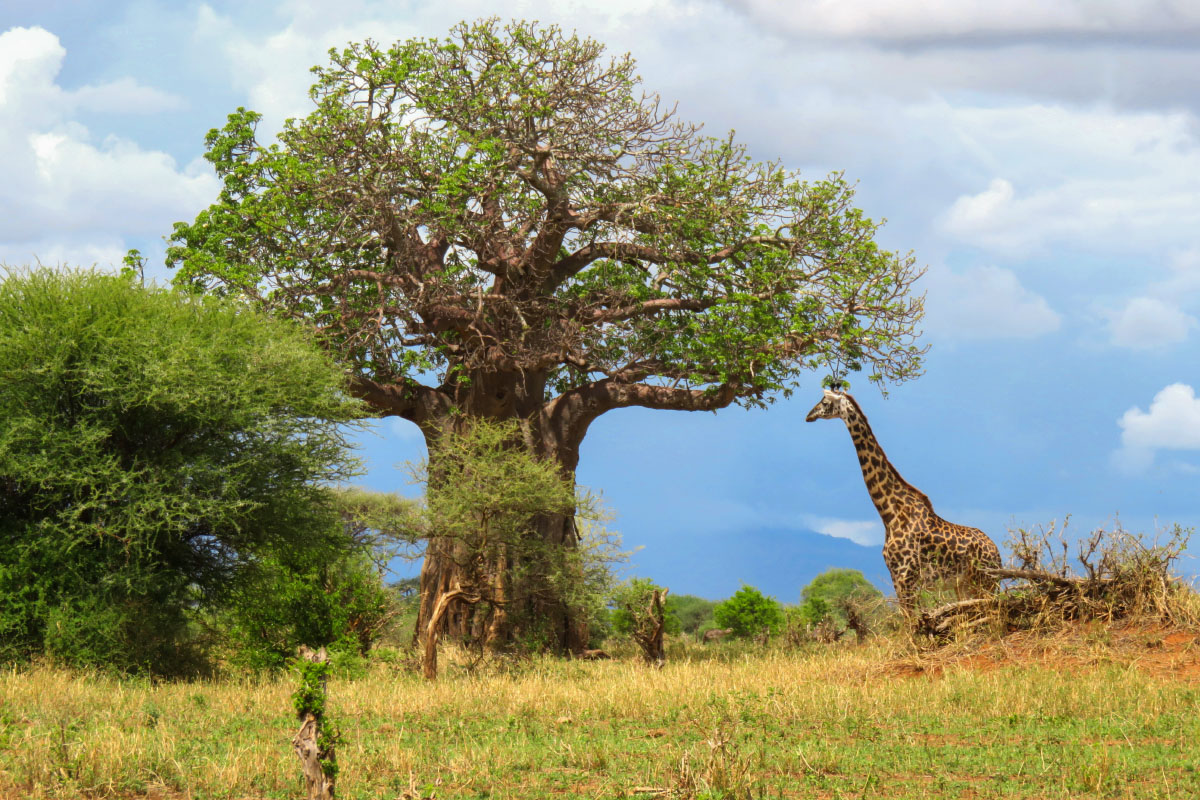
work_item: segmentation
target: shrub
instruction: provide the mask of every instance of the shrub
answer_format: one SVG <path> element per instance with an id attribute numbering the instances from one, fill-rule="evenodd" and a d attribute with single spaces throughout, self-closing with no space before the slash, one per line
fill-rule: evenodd
<path id="1" fill-rule="evenodd" d="M 296 326 L 262 316 L 232 302 L 203 301 L 135 284 L 131 278 L 84 272 L 39 270 L 7 273 L 0 283 L 0 531 L 0 660 L 19 660 L 43 653 L 66 663 L 161 673 L 188 671 L 207 645 L 197 613 L 225 606 L 244 569 L 278 553 L 326 549 L 341 533 L 327 485 L 353 473 L 344 424 L 360 415 L 360 405 L 345 395 L 341 370 Z"/>
<path id="2" fill-rule="evenodd" d="M 765 596 L 756 588 L 745 585 L 730 598 L 716 605 L 713 612 L 716 623 L 722 628 L 731 628 L 735 637 L 750 637 L 766 631 L 778 631 L 784 625 L 784 614 L 782 605 L 774 598 Z"/>
<path id="3" fill-rule="evenodd" d="M 681 631 L 694 635 L 705 629 L 714 627 L 713 611 L 717 603 L 694 595 L 670 595 L 666 604 L 668 614 L 678 618 Z"/>

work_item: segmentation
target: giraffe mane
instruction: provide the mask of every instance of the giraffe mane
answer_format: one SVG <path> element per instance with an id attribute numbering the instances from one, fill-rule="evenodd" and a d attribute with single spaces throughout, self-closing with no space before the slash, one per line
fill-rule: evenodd
<path id="1" fill-rule="evenodd" d="M 847 392 L 840 393 L 851 402 L 868 431 L 875 440 L 880 451 L 883 455 L 895 478 L 905 487 L 918 497 L 921 502 L 926 505 L 930 512 L 934 512 L 932 502 L 926 494 L 904 479 L 886 454 L 870 426 L 869 420 L 856 399 Z"/>

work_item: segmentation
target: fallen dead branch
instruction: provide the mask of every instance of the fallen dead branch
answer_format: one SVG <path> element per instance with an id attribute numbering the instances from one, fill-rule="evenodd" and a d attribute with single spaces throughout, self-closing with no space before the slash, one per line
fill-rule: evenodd
<path id="1" fill-rule="evenodd" d="M 1194 592 L 1170 573 L 1174 562 L 1186 548 L 1191 531 L 1177 525 L 1167 533 L 1165 542 L 1147 543 L 1142 535 L 1129 533 L 1117 526 L 1112 530 L 1099 529 L 1076 543 L 1075 559 L 1063 530 L 1051 525 L 1049 530 L 1017 530 L 1009 544 L 1015 565 L 987 571 L 998 580 L 996 592 L 986 597 L 958 600 L 920 613 L 915 630 L 940 638 L 961 630 L 991 622 L 1001 631 L 1058 627 L 1071 621 L 1098 620 L 1108 622 L 1136 617 L 1146 617 L 1181 625 L 1195 622 Z"/>

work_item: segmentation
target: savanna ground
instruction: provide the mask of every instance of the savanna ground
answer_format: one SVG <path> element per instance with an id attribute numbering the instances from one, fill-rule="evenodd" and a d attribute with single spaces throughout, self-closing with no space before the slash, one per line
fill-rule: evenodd
<path id="1" fill-rule="evenodd" d="M 1190 798 L 1200 796 L 1200 638 L 1194 630 L 1090 624 L 1055 634 L 1016 634 L 997 641 L 922 649 L 902 636 L 799 648 L 672 644 L 664 670 L 646 668 L 629 653 L 614 661 L 513 660 L 469 667 L 463 655 L 449 652 L 437 683 L 423 681 L 394 650 L 373 659 L 364 675 L 330 681 L 330 709 L 342 727 L 340 798 Z M 300 772 L 289 742 L 297 726 L 291 709 L 292 675 L 262 680 L 151 683 L 37 667 L 0 672 L 0 796 L 7 798 L 302 798 Z"/>

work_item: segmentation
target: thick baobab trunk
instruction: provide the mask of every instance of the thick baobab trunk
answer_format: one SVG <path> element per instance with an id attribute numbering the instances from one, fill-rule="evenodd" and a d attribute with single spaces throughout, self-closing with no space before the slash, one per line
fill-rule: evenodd
<path id="1" fill-rule="evenodd" d="M 415 643 L 423 643 L 433 613 L 439 602 L 452 591 L 454 586 L 461 585 L 465 576 L 460 566 L 466 556 L 460 543 L 444 538 L 433 538 L 428 544 L 420 575 L 420 603 L 414 638 Z M 474 607 L 461 601 L 452 601 L 442 612 L 438 626 L 438 632 L 441 637 L 454 637 L 465 640 L 471 638 Z"/>
<path id="2" fill-rule="evenodd" d="M 478 587 L 485 603 L 467 603 L 453 590 L 456 585 L 466 585 L 462 564 L 466 556 L 458 542 L 437 538 L 429 544 L 421 573 L 421 601 L 414 640 L 423 647 L 439 603 L 449 596 L 434 628 L 441 638 L 452 637 L 471 642 L 483 636 L 482 645 L 500 651 L 535 624 L 545 636 L 549 647 L 558 652 L 580 653 L 588 644 L 588 626 L 546 585 L 538 586 L 537 581 L 547 582 L 547 576 L 534 564 L 520 564 L 507 557 L 498 558 L 487 573 L 488 586 Z M 535 521 L 528 534 L 554 547 L 575 548 L 578 542 L 573 516 L 549 515 Z M 513 585 L 513 572 L 522 570 L 525 585 L 518 591 Z"/>
<path id="3" fill-rule="evenodd" d="M 465 641 L 476 641 L 494 650 L 501 650 L 535 627 L 552 650 L 577 654 L 587 646 L 588 626 L 549 585 L 549 564 L 523 563 L 519 556 L 503 548 L 485 567 L 486 586 L 474 587 L 466 568 L 473 557 L 461 542 L 436 538 L 430 541 L 421 573 L 421 604 L 413 637 L 424 648 L 437 605 L 456 585 L 479 594 L 483 602 L 469 605 L 459 597 L 449 602 L 435 627 L 439 637 L 457 637 Z M 573 482 L 578 458 L 578 439 L 571 419 L 549 417 L 540 404 L 541 390 L 536 386 L 488 388 L 489 382 L 485 375 L 476 382 L 484 389 L 474 394 L 467 406 L 472 412 L 462 418 L 518 419 L 524 440 L 513 444 L 557 465 L 561 473 Z M 547 514 L 536 519 L 527 534 L 550 550 L 554 548 L 575 549 L 579 543 L 573 515 Z M 539 398 L 539 403 L 518 403 L 505 407 L 478 399 L 502 397 L 510 393 Z M 430 455 L 430 481 L 437 481 L 436 440 L 428 440 Z M 521 574 L 523 585 L 517 586 L 513 575 Z M 454 426 L 447 426 L 444 432 L 458 432 Z"/>

